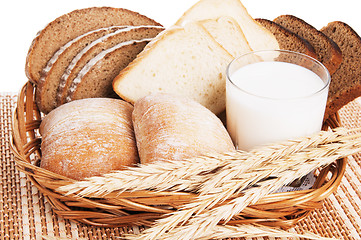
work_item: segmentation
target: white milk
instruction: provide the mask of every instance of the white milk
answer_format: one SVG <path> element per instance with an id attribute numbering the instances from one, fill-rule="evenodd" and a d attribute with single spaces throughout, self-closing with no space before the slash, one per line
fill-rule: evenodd
<path id="1" fill-rule="evenodd" d="M 328 91 L 325 87 L 323 80 L 315 73 L 303 67 L 293 64 L 281 62 L 259 62 L 244 66 L 234 72 L 230 77 L 231 81 L 227 80 L 227 128 L 235 144 L 239 149 L 248 150 L 256 146 L 268 143 L 294 138 L 311 134 L 321 130 Z"/>

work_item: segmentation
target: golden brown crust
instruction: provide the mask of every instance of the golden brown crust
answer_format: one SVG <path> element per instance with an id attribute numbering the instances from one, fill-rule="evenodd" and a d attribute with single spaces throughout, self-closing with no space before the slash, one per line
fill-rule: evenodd
<path id="1" fill-rule="evenodd" d="M 131 116 L 133 108 L 130 104 L 121 100 L 94 98 L 76 101 L 63 105 L 48 114 L 43 120 L 40 127 L 40 132 L 42 136 L 42 157 L 40 166 L 48 170 L 67 177 L 78 180 L 93 176 L 98 176 L 114 170 L 118 170 L 122 169 L 126 166 L 137 164 L 139 160 L 135 140 Z"/>
<path id="2" fill-rule="evenodd" d="M 133 121 L 139 154 L 141 163 L 148 163 L 158 161 L 179 160 L 211 153 L 226 152 L 235 151 L 233 144 L 225 128 L 220 120 L 210 111 L 198 103 L 190 99 L 179 96 L 167 94 L 153 94 L 142 98 L 135 103 L 133 114 Z"/>

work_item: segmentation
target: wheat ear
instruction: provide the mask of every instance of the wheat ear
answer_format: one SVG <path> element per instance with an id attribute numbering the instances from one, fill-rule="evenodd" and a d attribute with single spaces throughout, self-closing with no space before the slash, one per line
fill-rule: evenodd
<path id="1" fill-rule="evenodd" d="M 130 167 L 125 170 L 113 172 L 99 177 L 92 177 L 82 181 L 75 181 L 71 184 L 60 187 L 59 190 L 67 194 L 76 194 L 87 197 L 101 197 L 114 192 L 121 193 L 127 191 L 140 191 L 144 190 L 165 191 L 194 191 L 199 188 L 201 178 L 209 172 L 213 171 L 227 162 L 232 161 L 237 158 L 244 158 L 249 154 L 244 152 L 233 152 L 196 157 L 191 159 L 185 159 L 181 161 L 167 161 L 141 165 L 138 167 Z"/>
<path id="2" fill-rule="evenodd" d="M 87 197 L 102 197 L 110 193 L 116 192 L 150 190 L 163 191 L 198 191 L 201 186 L 203 192 L 207 192 L 202 181 L 208 181 L 209 190 L 213 189 L 211 182 L 213 179 L 207 179 L 207 173 L 217 170 L 237 160 L 237 165 L 242 164 L 242 169 L 246 169 L 255 162 L 249 158 L 257 158 L 258 150 L 247 153 L 241 151 L 210 155 L 197 157 L 180 161 L 171 161 L 140 165 L 140 167 L 129 168 L 126 170 L 113 172 L 100 177 L 93 177 L 83 181 L 75 181 L 74 183 L 60 187 L 59 190 L 67 194 L 76 194 Z M 326 131 L 322 131 L 314 138 L 307 137 L 296 140 L 289 141 L 269 147 L 269 154 L 273 156 L 277 156 L 276 152 L 281 155 L 290 154 L 303 148 L 328 142 L 336 134 Z M 338 134 L 345 130 L 337 129 Z M 239 163 L 247 159 L 249 160 L 243 163 Z M 218 182 L 214 177 L 213 182 Z"/>
<path id="3" fill-rule="evenodd" d="M 355 153 L 361 151 L 361 144 L 358 139 L 342 142 L 342 138 L 336 135 L 335 142 L 321 145 L 316 148 L 307 148 L 293 154 L 284 156 L 280 158 L 273 164 L 269 163 L 265 168 L 261 168 L 250 169 L 249 174 L 244 174 L 236 177 L 237 181 L 232 180 L 224 184 L 222 188 L 217 190 L 217 194 L 211 194 L 202 196 L 195 202 L 188 204 L 179 211 L 173 213 L 168 217 L 159 220 L 155 226 L 145 231 L 140 238 L 136 237 L 136 239 L 157 239 L 167 232 L 175 231 L 176 235 L 175 239 L 180 236 L 184 239 L 190 239 L 202 237 L 202 234 L 212 231 L 215 226 L 222 220 L 228 221 L 235 215 L 241 212 L 247 206 L 255 203 L 261 198 L 276 190 L 284 185 L 305 175 L 314 169 L 331 163 L 338 159 Z M 257 187 L 247 185 L 249 188 L 243 191 L 240 197 L 236 198 L 229 203 L 207 211 L 205 206 L 211 205 L 213 201 L 217 202 L 221 200 L 226 200 L 220 198 L 222 190 L 228 192 L 233 192 L 239 188 L 239 181 L 244 177 L 245 184 L 251 182 L 257 183 Z M 190 219 L 186 226 L 180 227 L 178 225 L 187 221 Z M 274 177 L 264 181 L 259 181 L 270 176 Z"/>

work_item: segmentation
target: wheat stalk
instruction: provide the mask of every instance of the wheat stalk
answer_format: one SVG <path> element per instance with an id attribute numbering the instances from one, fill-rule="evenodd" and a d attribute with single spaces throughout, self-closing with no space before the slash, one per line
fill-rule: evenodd
<path id="1" fill-rule="evenodd" d="M 325 131 L 318 132 L 317 137 L 305 137 L 300 139 L 287 141 L 281 144 L 275 144 L 268 147 L 268 153 L 264 150 L 257 150 L 247 153 L 241 151 L 210 155 L 187 159 L 180 161 L 171 161 L 146 164 L 120 171 L 113 172 L 100 177 L 93 177 L 83 181 L 75 181 L 74 183 L 60 187 L 59 190 L 67 194 L 77 194 L 82 196 L 97 197 L 102 197 L 107 194 L 115 192 L 151 190 L 162 191 L 197 191 L 201 188 L 200 192 L 205 193 L 213 190 L 212 181 L 213 179 L 213 185 L 219 181 L 215 178 L 211 179 L 206 173 L 217 171 L 227 176 L 225 171 L 219 171 L 232 163 L 242 167 L 238 168 L 245 170 L 256 162 L 254 159 L 257 159 L 259 154 L 265 156 L 268 154 L 270 160 L 276 160 L 278 156 L 287 155 L 307 147 L 314 146 L 328 142 L 344 132 L 344 129 L 339 128 L 333 132 Z M 202 183 L 207 180 L 207 185 Z M 207 191 L 205 186 L 209 187 Z"/>
<path id="2" fill-rule="evenodd" d="M 74 183 L 60 187 L 59 190 L 68 194 L 77 194 L 82 196 L 97 197 L 102 197 L 110 193 L 116 192 L 121 193 L 127 191 L 141 191 L 145 190 L 166 191 L 194 191 L 199 188 L 200 180 L 206 173 L 213 171 L 226 163 L 235 159 L 245 158 L 244 155 L 249 155 L 244 152 L 231 152 L 220 155 L 212 155 L 202 156 L 190 159 L 185 159 L 181 161 L 167 161 L 141 165 L 138 167 L 129 167 L 127 170 L 117 171 L 98 177 L 92 177 L 82 181 L 74 181 Z"/>
<path id="3" fill-rule="evenodd" d="M 179 162 L 156 163 L 120 172 L 120 180 L 113 181 L 114 174 L 103 177 L 90 179 L 90 181 L 79 182 L 62 188 L 62 191 L 68 191 L 72 193 L 89 194 L 110 192 L 115 191 L 131 191 L 149 189 L 159 191 L 166 189 L 175 191 L 185 189 L 197 190 L 200 194 L 198 201 L 186 205 L 181 209 L 168 217 L 159 220 L 156 225 L 137 237 L 137 239 L 156 239 L 167 233 L 168 235 L 174 233 L 181 234 L 183 240 L 187 233 L 190 238 L 201 237 L 206 232 L 212 232 L 220 220 L 228 220 L 240 212 L 248 205 L 254 203 L 263 196 L 294 180 L 306 174 L 319 166 L 332 162 L 339 158 L 358 152 L 361 149 L 355 149 L 355 138 L 361 137 L 355 134 L 347 136 L 349 132 L 344 129 L 340 128 L 331 132 L 321 132 L 309 138 L 286 142 L 282 144 L 276 144 L 247 153 L 243 152 L 231 153 L 213 157 L 205 157 L 192 159 Z M 226 200 L 236 193 L 241 195 L 229 203 L 216 208 L 211 209 L 216 203 Z M 308 166 L 304 169 L 296 175 L 292 171 L 285 174 L 289 167 L 289 163 L 293 163 L 297 170 L 301 165 Z M 261 181 L 270 176 L 280 176 L 277 174 L 284 174 L 289 177 L 282 177 Z M 306 165 L 312 158 L 317 164 Z M 352 149 L 346 149 L 345 144 L 351 144 Z M 346 150 L 341 154 L 337 153 L 336 149 Z M 187 223 L 188 225 L 181 227 L 180 223 Z M 258 187 L 249 187 L 257 183 Z M 320 147 L 328 144 L 328 148 Z M 301 160 L 296 163 L 295 159 L 291 157 Z M 119 188 L 113 188 L 116 184 Z"/>
<path id="4" fill-rule="evenodd" d="M 157 239 L 167 232 L 171 232 L 178 227 L 175 239 L 180 236 L 184 239 L 190 239 L 202 237 L 204 233 L 211 232 L 221 220 L 229 221 L 235 215 L 241 212 L 247 206 L 256 203 L 260 198 L 301 177 L 305 175 L 314 169 L 331 163 L 338 159 L 355 153 L 361 151 L 361 144 L 359 140 L 350 140 L 342 142 L 342 138 L 338 136 L 334 138 L 335 142 L 321 145 L 316 148 L 307 148 L 293 154 L 285 155 L 274 162 L 268 162 L 265 168 L 260 168 L 257 164 L 255 169 L 250 168 L 248 174 L 243 173 L 239 176 L 235 176 L 237 181 L 232 180 L 226 181 L 221 180 L 223 185 L 216 191 L 216 194 L 210 194 L 198 197 L 197 201 L 186 205 L 179 211 L 173 213 L 168 217 L 159 220 L 155 226 L 147 230 L 140 236 L 135 239 Z M 243 191 L 241 196 L 232 200 L 230 203 L 205 211 L 209 206 L 213 206 L 221 200 L 224 200 L 233 195 L 240 185 L 240 182 L 244 184 L 243 189 L 249 188 Z M 178 224 L 187 222 L 189 220 L 188 226 L 179 227 Z M 259 181 L 270 176 L 277 177 L 263 181 Z M 257 187 L 249 187 L 251 183 L 257 183 Z"/>

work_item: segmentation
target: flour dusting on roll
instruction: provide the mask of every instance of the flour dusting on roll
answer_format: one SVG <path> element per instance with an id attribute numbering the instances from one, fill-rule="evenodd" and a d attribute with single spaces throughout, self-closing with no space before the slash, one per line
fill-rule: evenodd
<path id="1" fill-rule="evenodd" d="M 137 164 L 139 160 L 135 140 L 131 117 L 133 109 L 133 106 L 122 100 L 103 98 L 91 98 L 74 101 L 63 105 L 46 115 L 41 124 L 40 128 L 40 132 L 42 136 L 42 157 L 40 166 L 50 171 L 73 179 L 80 180 L 88 177 L 97 176 L 116 170 L 122 169 L 126 166 L 131 166 Z"/>
<path id="2" fill-rule="evenodd" d="M 206 108 L 197 102 L 188 98 L 167 94 L 153 94 L 142 98 L 137 101 L 134 106 L 133 117 L 133 124 L 141 163 L 148 163 L 158 161 L 175 160 L 179 160 L 211 153 L 234 151 L 235 149 L 228 133 L 219 118 Z"/>

